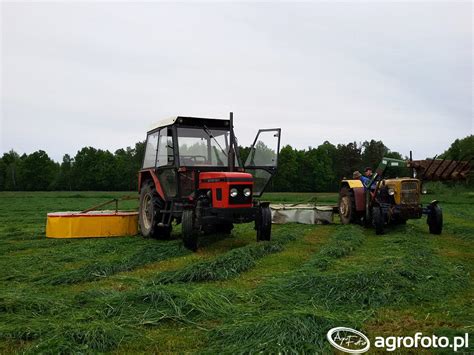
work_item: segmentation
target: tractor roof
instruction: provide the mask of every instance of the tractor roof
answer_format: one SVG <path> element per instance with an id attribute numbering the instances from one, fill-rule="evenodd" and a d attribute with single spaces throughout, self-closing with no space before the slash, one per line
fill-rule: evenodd
<path id="1" fill-rule="evenodd" d="M 176 123 L 186 125 L 190 125 L 194 126 L 195 125 L 201 127 L 205 125 L 209 127 L 229 127 L 229 119 L 221 119 L 192 117 L 180 116 L 174 116 L 169 118 L 162 120 L 152 126 L 149 131 L 153 131 L 159 128 L 175 124 Z"/>

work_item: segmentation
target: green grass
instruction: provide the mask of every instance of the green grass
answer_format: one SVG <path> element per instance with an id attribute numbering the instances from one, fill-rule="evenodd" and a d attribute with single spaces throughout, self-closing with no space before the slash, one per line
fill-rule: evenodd
<path id="1" fill-rule="evenodd" d="M 416 332 L 450 336 L 472 332 L 474 324 L 473 309 L 474 290 L 473 285 L 474 192 L 463 189 L 448 190 L 436 185 L 425 200 L 439 199 L 444 212 L 445 226 L 442 236 L 433 236 L 428 233 L 425 219 L 408 221 L 407 225 L 390 228 L 385 236 L 376 236 L 373 230 L 358 226 L 326 225 L 274 225 L 272 242 L 257 243 L 252 225 L 237 225 L 230 236 L 216 235 L 205 237 L 202 248 L 194 254 L 181 247 L 178 227 L 169 242 L 137 237 L 65 240 L 47 239 L 44 233 L 47 212 L 63 210 L 81 210 L 124 193 L 102 192 L 0 193 L 0 353 L 173 353 L 232 353 L 253 352 L 282 353 L 327 353 L 332 350 L 325 339 L 326 332 L 334 326 L 349 326 L 362 330 L 371 337 L 379 335 L 412 335 Z M 271 193 L 264 197 L 276 203 L 314 202 L 321 204 L 337 204 L 337 194 Z M 137 201 L 125 201 L 120 208 L 135 209 Z"/>

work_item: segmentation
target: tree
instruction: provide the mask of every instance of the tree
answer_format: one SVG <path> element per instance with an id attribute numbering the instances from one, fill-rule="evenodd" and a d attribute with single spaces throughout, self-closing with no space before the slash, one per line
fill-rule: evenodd
<path id="1" fill-rule="evenodd" d="M 375 169 L 381 161 L 384 156 L 386 156 L 388 149 L 381 141 L 370 140 L 370 142 L 367 141 L 363 142 L 362 147 L 363 151 L 361 156 L 364 167 L 372 167 L 372 169 Z"/>
<path id="2" fill-rule="evenodd" d="M 72 177 L 75 187 L 79 190 L 105 190 L 107 191 L 114 190 L 114 186 L 113 182 L 116 174 L 114 155 L 108 151 L 98 150 L 91 147 L 85 147 L 80 150 L 74 158 L 74 162 L 72 170 Z"/>
<path id="3" fill-rule="evenodd" d="M 62 162 L 60 166 L 60 170 L 56 181 L 56 189 L 61 190 L 67 190 L 71 191 L 73 189 L 72 176 L 72 170 L 73 162 L 74 160 L 68 155 L 70 154 L 64 154 Z"/>
<path id="4" fill-rule="evenodd" d="M 356 142 L 345 144 L 337 144 L 337 150 L 335 156 L 335 165 L 334 167 L 336 178 L 340 179 L 344 177 L 352 177 L 352 173 L 356 170 L 360 170 L 362 166 L 361 151 L 361 147 L 358 146 Z"/>
<path id="5" fill-rule="evenodd" d="M 10 150 L 8 153 L 4 153 L 2 160 L 4 164 L 5 170 L 4 177 L 5 175 L 4 186 L 4 190 L 16 190 L 21 188 L 18 183 L 18 173 L 21 168 L 21 160 L 19 155 L 14 150 Z"/>
<path id="6" fill-rule="evenodd" d="M 455 160 L 468 160 L 474 157 L 474 135 L 470 135 L 462 139 L 457 139 L 451 144 L 450 148 L 440 155 L 440 158 L 445 158 Z"/>
<path id="7" fill-rule="evenodd" d="M 239 149 L 240 157 L 243 165 L 246 161 L 248 156 L 250 153 L 251 147 L 245 147 L 239 146 L 238 151 Z"/>
<path id="8" fill-rule="evenodd" d="M 329 142 L 325 141 L 317 148 L 321 153 L 326 163 L 327 174 L 326 178 L 327 184 L 327 189 L 321 191 L 338 191 L 340 180 L 337 175 L 335 169 L 337 157 L 337 147 Z"/>
<path id="9" fill-rule="evenodd" d="M 0 158 L 0 191 L 3 191 L 5 188 L 5 183 L 7 166 L 6 165 L 2 158 Z"/>
<path id="10" fill-rule="evenodd" d="M 451 144 L 450 148 L 440 155 L 440 158 L 444 158 L 452 160 L 457 160 L 468 161 L 474 158 L 474 135 L 470 135 L 461 139 L 457 139 Z M 467 183 L 471 186 L 474 185 L 474 180 L 472 177 L 473 171 L 471 168 L 470 176 Z M 472 167 L 472 161 L 471 164 Z"/>
<path id="11" fill-rule="evenodd" d="M 53 186 L 53 182 L 59 170 L 59 165 L 49 158 L 46 152 L 42 150 L 40 150 L 28 155 L 22 156 L 21 170 L 18 175 L 23 190 L 31 191 L 35 190 L 40 191 L 52 190 Z"/>
<path id="12" fill-rule="evenodd" d="M 328 145 L 321 145 L 316 149 L 310 149 L 306 154 L 305 165 L 310 167 L 311 173 L 310 172 L 311 182 L 306 191 L 317 191 L 315 192 L 331 191 L 334 189 L 335 175 L 333 169 L 331 157 L 327 153 Z"/>
<path id="13" fill-rule="evenodd" d="M 73 158 L 66 153 L 60 165 L 49 158 L 45 151 L 40 150 L 29 155 L 20 155 L 12 150 L 4 154 L 0 159 L 0 190 L 45 190 L 49 189 L 66 190 L 136 190 L 138 172 L 142 167 L 145 148 L 145 142 L 137 142 L 133 148 L 118 149 L 115 153 L 89 147 L 82 148 Z M 279 155 L 278 172 L 268 190 L 279 191 L 338 191 L 340 180 L 344 177 L 351 178 L 354 170 L 362 171 L 365 166 L 376 168 L 384 156 L 399 159 L 404 159 L 400 153 L 389 150 L 382 141 L 370 140 L 358 145 L 356 142 L 334 145 L 327 141 L 315 148 L 310 147 L 306 150 L 299 150 L 287 145 L 282 148 Z M 439 157 L 457 160 L 468 160 L 474 156 L 474 134 L 457 140 Z M 276 153 L 260 142 L 258 146 L 260 156 L 264 156 L 263 162 L 268 162 Z M 386 173 L 390 176 L 408 176 L 408 169 L 387 168 Z M 239 147 L 240 156 L 244 164 L 250 152 L 250 147 Z"/>
<path id="14" fill-rule="evenodd" d="M 290 146 L 286 145 L 281 149 L 279 157 L 279 161 L 278 172 L 275 177 L 273 185 L 274 190 L 283 192 L 288 191 L 298 191 L 298 178 L 300 175 L 298 170 L 297 155 L 297 151 Z"/>
<path id="15" fill-rule="evenodd" d="M 135 152 L 133 148 L 127 147 L 125 150 L 121 149 L 117 150 L 114 154 L 115 158 L 115 177 L 114 190 L 124 190 L 129 191 L 135 189 L 137 185 L 137 174 L 138 170 L 136 166 L 134 166 L 134 156 Z"/>

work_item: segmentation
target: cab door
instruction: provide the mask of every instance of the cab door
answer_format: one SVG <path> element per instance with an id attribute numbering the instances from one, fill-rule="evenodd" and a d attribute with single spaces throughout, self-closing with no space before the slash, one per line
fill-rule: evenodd
<path id="1" fill-rule="evenodd" d="M 256 197 L 260 197 L 273 176 L 275 175 L 277 169 L 280 144 L 281 129 L 279 128 L 274 129 L 263 129 L 259 130 L 251 148 L 245 164 L 245 171 L 252 174 L 254 179 L 253 194 Z"/>

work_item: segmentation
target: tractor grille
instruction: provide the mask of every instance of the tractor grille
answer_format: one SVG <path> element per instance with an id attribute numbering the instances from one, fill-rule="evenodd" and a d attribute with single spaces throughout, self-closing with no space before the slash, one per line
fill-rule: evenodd
<path id="1" fill-rule="evenodd" d="M 402 182 L 401 190 L 401 203 L 404 204 L 418 204 L 419 200 L 418 183 L 413 181 L 408 181 L 406 182 Z"/>

